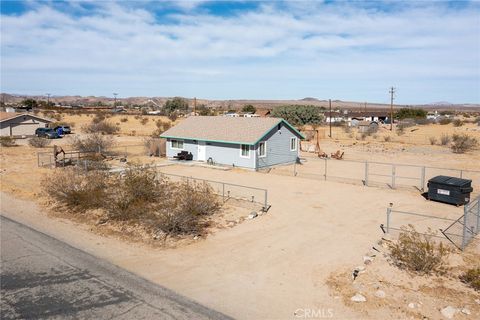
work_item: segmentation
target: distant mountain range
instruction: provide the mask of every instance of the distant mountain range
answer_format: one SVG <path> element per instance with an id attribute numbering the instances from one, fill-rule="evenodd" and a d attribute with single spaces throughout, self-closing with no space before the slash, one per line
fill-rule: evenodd
<path id="1" fill-rule="evenodd" d="M 205 105 L 208 107 L 214 107 L 226 109 L 238 109 L 247 104 L 251 104 L 260 109 L 268 109 L 284 105 L 311 105 L 328 108 L 329 104 L 328 100 L 322 100 L 311 97 L 307 97 L 297 100 L 253 100 L 247 99 L 225 100 L 219 100 L 197 99 L 197 105 Z M 50 101 L 57 103 L 72 105 L 94 105 L 100 103 L 107 105 L 113 105 L 114 97 L 96 96 L 51 96 Z M 455 104 L 443 101 L 426 104 L 407 105 L 411 107 L 442 110 L 447 109 L 453 110 L 480 111 L 480 104 Z M 357 102 L 337 100 L 332 100 L 332 108 L 336 109 L 390 109 L 390 104 Z M 117 98 L 117 104 L 132 104 L 143 105 L 160 106 L 173 97 L 129 97 L 127 98 Z M 0 99 L 3 103 L 19 103 L 23 100 L 29 98 L 40 100 L 46 100 L 47 96 L 30 95 L 32 96 L 2 93 Z M 192 98 L 186 98 L 191 106 L 194 103 Z M 394 104 L 395 108 L 405 107 L 405 105 L 398 105 Z"/>

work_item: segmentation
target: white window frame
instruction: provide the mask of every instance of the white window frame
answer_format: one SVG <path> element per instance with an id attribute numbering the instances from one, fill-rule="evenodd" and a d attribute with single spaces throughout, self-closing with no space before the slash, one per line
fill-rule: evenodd
<path id="1" fill-rule="evenodd" d="M 258 150 L 258 154 L 259 158 L 263 158 L 267 156 L 267 141 L 261 141 L 263 142 L 259 142 Z M 260 145 L 263 144 L 264 146 L 264 153 L 262 156 L 261 151 Z"/>
<path id="2" fill-rule="evenodd" d="M 298 143 L 297 137 L 291 137 L 290 140 L 290 151 L 297 151 L 297 147 Z M 295 141 L 294 148 L 292 148 L 292 142 Z"/>
<path id="3" fill-rule="evenodd" d="M 171 142 L 171 149 L 178 150 L 184 150 L 184 140 L 174 139 L 173 139 L 169 142 Z M 173 142 L 176 141 L 177 143 L 180 142 L 182 143 L 182 147 L 181 148 L 175 147 L 173 146 Z"/>
<path id="4" fill-rule="evenodd" d="M 250 145 L 245 144 L 241 144 L 240 147 L 240 157 L 243 158 L 250 159 L 251 151 L 250 153 L 251 149 L 250 151 Z M 244 156 L 242 152 L 243 151 L 242 147 L 244 146 L 247 146 L 248 148 L 248 156 Z"/>

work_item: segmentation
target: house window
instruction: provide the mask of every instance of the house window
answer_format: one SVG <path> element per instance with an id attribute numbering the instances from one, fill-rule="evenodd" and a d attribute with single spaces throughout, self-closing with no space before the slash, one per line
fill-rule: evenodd
<path id="1" fill-rule="evenodd" d="M 290 141 L 290 151 L 296 151 L 297 149 L 297 139 L 296 137 L 292 137 Z"/>
<path id="2" fill-rule="evenodd" d="M 260 142 L 259 145 L 259 157 L 265 157 L 266 155 L 266 142 Z"/>
<path id="3" fill-rule="evenodd" d="M 243 145 L 242 143 L 241 147 L 241 151 L 240 156 L 244 158 L 249 158 L 250 156 L 250 146 L 248 145 Z"/>
<path id="4" fill-rule="evenodd" d="M 183 141 L 181 140 L 171 140 L 171 148 L 174 149 L 183 149 Z"/>

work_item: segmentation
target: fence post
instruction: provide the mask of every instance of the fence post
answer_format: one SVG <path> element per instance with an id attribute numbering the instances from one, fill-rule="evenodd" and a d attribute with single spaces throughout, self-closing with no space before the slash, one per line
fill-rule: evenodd
<path id="1" fill-rule="evenodd" d="M 368 181 L 369 169 L 369 165 L 367 160 L 365 163 L 365 186 L 368 186 Z"/>
<path id="2" fill-rule="evenodd" d="M 392 165 L 392 189 L 395 189 L 395 175 L 396 167 L 393 163 Z"/>
<path id="3" fill-rule="evenodd" d="M 463 178 L 463 170 L 460 170 L 460 178 Z"/>
<path id="4" fill-rule="evenodd" d="M 266 212 L 268 208 L 268 191 L 269 190 L 265 189 L 264 206 L 264 211 Z"/>
<path id="5" fill-rule="evenodd" d="M 296 165 L 297 164 L 295 160 L 294 165 L 294 176 L 297 176 Z"/>
<path id="6" fill-rule="evenodd" d="M 424 192 L 425 180 L 425 168 L 426 170 L 425 166 L 422 167 L 421 178 L 421 191 Z"/>
<path id="7" fill-rule="evenodd" d="M 387 234 L 391 233 L 389 232 L 390 230 L 390 220 L 391 210 L 392 210 L 389 206 L 387 209 L 387 221 L 386 226 Z"/>
<path id="8" fill-rule="evenodd" d="M 477 221 L 476 234 L 480 233 L 479 232 L 480 224 L 480 196 L 478 197 L 477 198 Z"/>
<path id="9" fill-rule="evenodd" d="M 222 197 L 224 203 L 225 201 L 225 183 L 222 183 Z"/>
<path id="10" fill-rule="evenodd" d="M 325 158 L 324 161 L 325 161 L 324 166 L 324 179 L 326 182 L 327 178 L 327 158 Z"/>
<path id="11" fill-rule="evenodd" d="M 462 243 L 461 247 L 462 251 L 464 250 L 467 244 L 467 220 L 468 208 L 468 204 L 466 205 L 464 205 L 463 228 Z"/>

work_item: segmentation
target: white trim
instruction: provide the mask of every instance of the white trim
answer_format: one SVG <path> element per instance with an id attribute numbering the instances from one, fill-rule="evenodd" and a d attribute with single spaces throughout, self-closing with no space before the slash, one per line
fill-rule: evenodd
<path id="1" fill-rule="evenodd" d="M 184 140 L 176 139 L 171 139 L 170 141 L 170 145 L 171 149 L 176 150 L 184 150 Z M 173 147 L 173 141 L 182 142 L 182 148 L 179 148 Z"/>
<path id="2" fill-rule="evenodd" d="M 297 151 L 298 146 L 296 145 L 298 145 L 298 141 L 297 137 L 291 137 L 290 140 L 290 151 Z M 293 138 L 295 141 L 295 146 L 292 150 L 292 142 Z"/>
<path id="3" fill-rule="evenodd" d="M 265 158 L 267 155 L 267 141 L 261 141 L 260 143 L 259 141 L 258 149 L 259 153 L 258 151 L 258 157 L 261 158 Z M 264 155 L 261 155 L 260 152 L 261 148 L 260 150 L 260 144 L 264 144 Z"/>
<path id="4" fill-rule="evenodd" d="M 250 150 L 250 145 L 244 144 L 240 144 L 240 157 L 243 158 L 250 159 L 251 149 Z M 248 148 L 248 156 L 244 156 L 242 153 L 242 146 L 247 146 Z"/>

